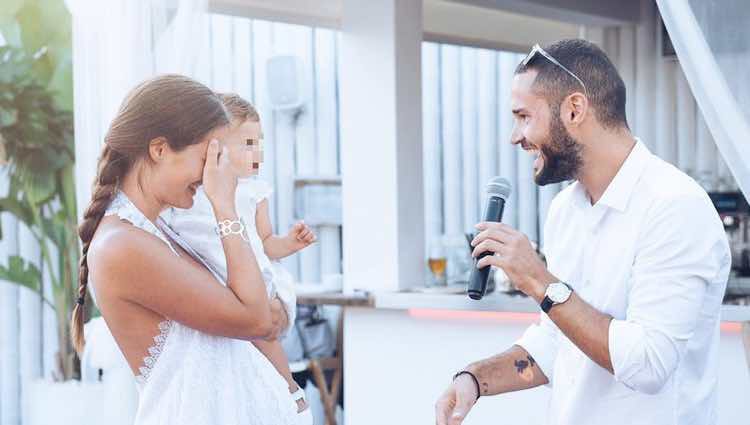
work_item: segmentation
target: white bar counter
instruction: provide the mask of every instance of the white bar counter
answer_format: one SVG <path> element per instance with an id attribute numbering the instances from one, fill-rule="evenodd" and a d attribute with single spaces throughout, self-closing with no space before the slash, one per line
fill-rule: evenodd
<path id="1" fill-rule="evenodd" d="M 413 292 L 374 292 L 372 296 L 374 304 L 374 308 L 396 310 L 423 309 L 494 312 L 529 313 L 540 313 L 540 308 L 531 298 L 519 295 L 509 295 L 505 293 L 497 292 L 489 294 L 479 301 L 472 300 L 465 294 L 436 294 Z M 750 306 L 744 305 L 730 305 L 724 304 L 722 308 L 722 322 L 739 322 L 750 321 Z"/>
<path id="2" fill-rule="evenodd" d="M 406 292 L 388 292 L 356 293 L 350 296 L 368 301 L 348 305 L 344 311 L 344 379 L 345 423 L 357 425 L 394 424 L 435 424 L 434 403 L 450 382 L 453 374 L 468 363 L 506 351 L 530 324 L 538 321 L 539 307 L 529 298 L 498 293 L 490 294 L 480 301 L 471 300 L 464 294 L 437 294 Z M 748 417 L 745 407 L 750 389 L 750 377 L 742 341 L 742 321 L 750 321 L 750 306 L 725 305 L 722 310 L 719 376 L 719 425 L 746 423 Z M 549 396 L 548 387 L 539 387 L 530 390 L 481 399 L 463 424 L 544 424 Z"/>

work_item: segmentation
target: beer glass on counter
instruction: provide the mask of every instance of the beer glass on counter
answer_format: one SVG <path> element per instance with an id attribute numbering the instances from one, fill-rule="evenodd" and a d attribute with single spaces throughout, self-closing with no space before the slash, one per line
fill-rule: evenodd
<path id="1" fill-rule="evenodd" d="M 442 286 L 446 285 L 446 269 L 447 263 L 446 252 L 442 238 L 438 237 L 431 241 L 428 256 L 428 265 L 433 277 L 433 285 L 438 286 Z"/>

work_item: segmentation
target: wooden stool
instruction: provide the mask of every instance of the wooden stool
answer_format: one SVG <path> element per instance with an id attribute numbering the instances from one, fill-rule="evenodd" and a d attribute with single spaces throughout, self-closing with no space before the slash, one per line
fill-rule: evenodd
<path id="1" fill-rule="evenodd" d="M 326 419 L 326 425 L 336 425 L 336 407 L 338 403 L 339 393 L 341 387 L 342 377 L 342 365 L 340 356 L 310 360 L 308 366 L 313 378 L 314 383 L 319 390 L 323 406 Z M 332 380 L 330 389 L 326 381 L 324 373 L 325 370 L 334 370 L 334 374 Z"/>
<path id="2" fill-rule="evenodd" d="M 342 364 L 340 356 L 335 356 L 294 362 L 290 364 L 290 372 L 295 373 L 309 371 L 314 384 L 319 391 L 322 404 L 323 404 L 326 421 L 326 425 L 336 425 L 335 415 L 342 381 Z M 324 372 L 328 370 L 335 370 L 330 387 L 328 385 L 326 381 Z"/>
<path id="3" fill-rule="evenodd" d="M 336 347 L 336 355 L 332 357 L 326 357 L 314 359 L 306 359 L 296 362 L 290 363 L 290 372 L 295 373 L 302 372 L 306 370 L 310 372 L 314 385 L 318 388 L 323 406 L 326 420 L 326 425 L 336 425 L 337 423 L 335 414 L 340 392 L 343 374 L 343 313 L 338 321 Z M 324 371 L 334 370 L 331 386 L 327 384 Z"/>

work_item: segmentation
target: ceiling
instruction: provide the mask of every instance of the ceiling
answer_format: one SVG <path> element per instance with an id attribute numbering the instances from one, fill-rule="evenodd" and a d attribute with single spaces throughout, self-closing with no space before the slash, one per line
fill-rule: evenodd
<path id="1" fill-rule="evenodd" d="M 423 0 L 423 24 L 424 40 L 429 41 L 524 52 L 537 42 L 543 44 L 564 38 L 579 37 L 581 24 L 594 25 L 612 24 L 626 18 L 625 12 L 603 16 L 611 8 L 603 8 L 596 4 L 605 3 L 614 4 L 621 0 Z M 344 0 L 224 0 L 210 0 L 210 9 L 214 12 L 289 23 L 339 29 L 344 5 Z M 566 7 L 570 3 L 575 9 L 556 9 Z"/>
<path id="2" fill-rule="evenodd" d="M 641 1 L 637 0 L 448 0 L 452 2 L 476 6 L 488 9 L 498 10 L 571 23 L 581 25 L 606 26 L 618 25 L 637 22 L 640 17 L 640 7 Z"/>

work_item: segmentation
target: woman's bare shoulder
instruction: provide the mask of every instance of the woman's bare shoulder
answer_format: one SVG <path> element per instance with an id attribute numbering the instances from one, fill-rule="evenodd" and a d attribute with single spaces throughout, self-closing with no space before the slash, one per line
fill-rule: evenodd
<path id="1" fill-rule="evenodd" d="M 123 277 L 130 276 L 134 273 L 148 269 L 145 265 L 158 261 L 165 256 L 175 256 L 170 248 L 161 240 L 157 237 L 115 217 L 105 217 L 101 222 L 95 234 L 88 251 L 87 262 L 92 275 L 106 277 L 108 281 L 117 280 L 118 276 Z"/>

